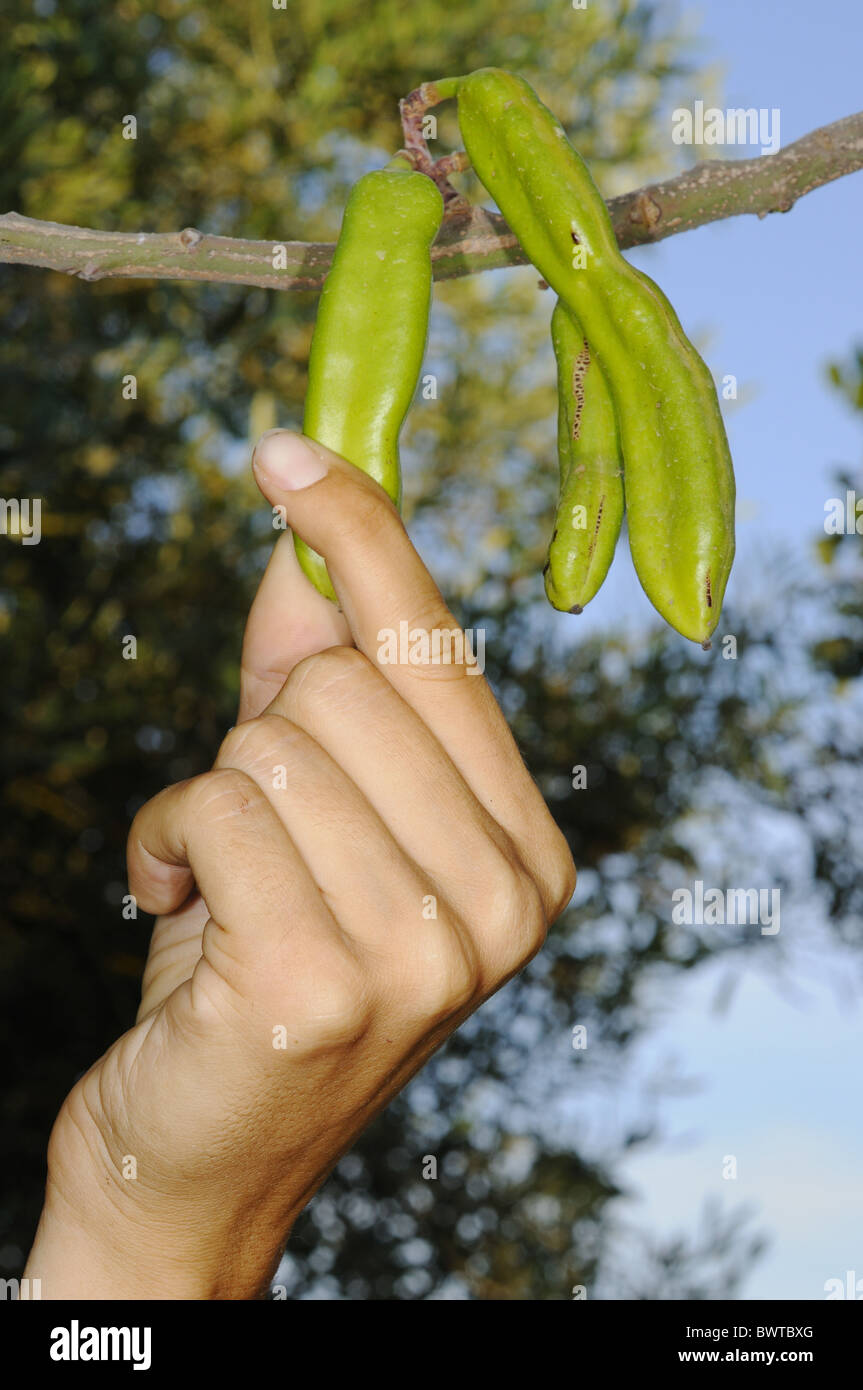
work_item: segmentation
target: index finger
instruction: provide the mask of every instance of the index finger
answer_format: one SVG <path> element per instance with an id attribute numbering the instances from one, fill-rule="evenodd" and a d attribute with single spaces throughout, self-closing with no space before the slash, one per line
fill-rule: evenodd
<path id="1" fill-rule="evenodd" d="M 283 506 L 291 527 L 325 558 L 339 600 L 357 646 L 433 732 L 475 794 L 524 851 L 529 867 L 537 868 L 536 859 L 547 858 L 549 841 L 558 833 L 539 792 L 521 758 L 510 731 L 483 675 L 453 635 L 462 633 L 434 581 L 412 545 L 396 509 L 381 488 L 358 469 L 315 442 L 285 431 L 268 434 L 259 445 L 253 461 L 259 485 L 272 504 Z"/>

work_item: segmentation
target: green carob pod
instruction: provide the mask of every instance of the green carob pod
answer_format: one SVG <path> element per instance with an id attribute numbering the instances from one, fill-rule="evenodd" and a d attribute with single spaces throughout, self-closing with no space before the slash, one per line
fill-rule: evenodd
<path id="1" fill-rule="evenodd" d="M 554 608 L 578 614 L 599 590 L 611 565 L 624 514 L 623 467 L 613 400 L 600 368 L 574 315 L 559 299 L 552 316 L 551 332 L 558 373 L 558 450 L 560 466 L 560 495 L 545 575 L 546 593 Z"/>
<path id="2" fill-rule="evenodd" d="M 734 478 L 727 441 L 712 377 L 661 291 L 621 256 L 608 212 L 583 160 L 569 143 L 561 125 L 524 80 L 500 69 L 483 69 L 464 77 L 431 84 L 446 95 L 457 94 L 461 134 L 473 167 L 541 275 L 578 319 L 612 394 L 622 451 L 630 547 L 640 582 L 655 607 L 674 628 L 688 638 L 706 645 L 716 626 L 734 554 Z"/>
<path id="3" fill-rule="evenodd" d="M 426 345 L 432 284 L 430 251 L 443 215 L 443 197 L 431 178 L 414 170 L 406 156 L 397 156 L 386 168 L 364 175 L 351 190 L 333 260 L 321 294 L 311 349 L 303 431 L 374 478 L 398 506 L 401 495 L 398 438 L 417 385 Z M 295 546 L 303 570 L 322 594 L 335 601 L 336 596 L 323 559 L 297 536 Z"/>

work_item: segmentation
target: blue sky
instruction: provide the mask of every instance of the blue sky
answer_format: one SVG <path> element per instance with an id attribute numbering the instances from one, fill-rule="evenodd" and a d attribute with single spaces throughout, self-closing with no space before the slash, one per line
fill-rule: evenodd
<path id="1" fill-rule="evenodd" d="M 838 460 L 857 460 L 861 449 L 861 428 L 839 396 L 823 386 L 824 363 L 863 340 L 863 286 L 858 229 L 863 208 L 863 173 L 837 181 L 802 198 L 789 214 L 731 219 L 675 238 L 640 253 L 636 259 L 660 280 L 693 333 L 708 333 L 707 354 L 716 375 L 732 371 L 752 400 L 728 413 L 728 421 L 742 499 L 756 503 L 757 518 L 741 521 L 743 550 L 772 534 L 800 539 L 821 523 L 830 467 Z M 703 17 L 699 29 L 705 57 L 717 58 L 723 67 L 722 106 L 780 109 L 782 142 L 785 146 L 813 129 L 859 110 L 862 98 L 863 13 L 857 0 L 782 0 L 724 0 L 688 10 Z"/>
<path id="2" fill-rule="evenodd" d="M 694 1229 L 706 1198 L 719 1195 L 727 1206 L 749 1205 L 772 1245 L 745 1281 L 742 1298 L 819 1299 L 828 1278 L 863 1277 L 863 1122 L 859 1104 L 860 1007 L 838 987 L 848 965 L 822 936 L 814 954 L 805 950 L 804 993 L 790 1000 L 764 970 L 746 969 L 728 1011 L 717 1015 L 710 1007 L 726 967 L 714 965 L 687 977 L 664 1021 L 642 1045 L 639 1067 L 673 1054 L 700 1083 L 694 1092 L 663 1102 L 667 1139 L 661 1148 L 634 1154 L 623 1168 L 633 1196 L 617 1204 L 621 1216 L 666 1233 Z M 742 398 L 726 416 L 741 498 L 737 562 L 727 594 L 745 593 L 756 567 L 775 545 L 807 564 L 813 537 L 823 524 L 824 502 L 836 493 L 829 475 L 839 465 L 859 467 L 863 439 L 859 419 L 824 382 L 825 365 L 863 343 L 863 278 L 859 227 L 863 218 L 863 172 L 805 196 L 787 216 L 738 218 L 674 238 L 631 257 L 661 283 L 716 375 L 735 374 Z M 863 106 L 863 14 L 858 0 L 719 0 L 683 8 L 699 38 L 702 61 L 721 64 L 720 106 L 780 108 L 782 146 Z M 624 614 L 644 621 L 641 596 L 621 549 L 609 579 L 611 601 Z M 723 1180 L 720 1161 L 728 1153 L 738 1157 L 738 1179 Z M 812 924 L 790 915 L 781 931 L 806 937 Z"/>

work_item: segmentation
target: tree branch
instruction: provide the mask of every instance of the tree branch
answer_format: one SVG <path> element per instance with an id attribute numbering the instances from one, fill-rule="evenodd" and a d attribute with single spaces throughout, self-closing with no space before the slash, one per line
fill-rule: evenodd
<path id="1" fill-rule="evenodd" d="M 333 244 L 292 242 L 275 243 L 206 235 L 190 227 L 178 233 L 116 233 L 38 221 L 11 212 L 0 217 L 0 263 L 21 264 L 59 271 L 89 281 L 111 278 L 200 280 L 298 291 L 320 289 L 332 257 Z M 621 249 L 656 241 L 731 216 L 752 212 L 762 218 L 772 212 L 788 212 L 797 199 L 816 188 L 863 167 L 863 112 L 816 130 L 775 154 L 740 160 L 709 160 L 682 174 L 608 201 L 608 205 Z M 450 205 L 432 252 L 435 279 L 446 279 L 528 262 L 515 236 L 500 216 L 457 199 Z"/>

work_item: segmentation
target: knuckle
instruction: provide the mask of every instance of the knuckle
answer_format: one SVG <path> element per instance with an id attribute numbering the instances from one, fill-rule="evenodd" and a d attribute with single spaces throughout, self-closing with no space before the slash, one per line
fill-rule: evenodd
<path id="1" fill-rule="evenodd" d="M 344 489 L 343 504 L 330 523 L 331 536 L 339 542 L 354 546 L 358 545 L 378 547 L 384 535 L 404 532 L 404 526 L 396 509 L 382 488 L 370 486 L 368 480 L 351 479 L 353 486 Z"/>
<path id="2" fill-rule="evenodd" d="M 519 862 L 505 859 L 485 894 L 486 914 L 498 944 L 497 957 L 499 964 L 509 971 L 520 968 L 540 949 L 546 939 L 548 923 L 541 893 L 534 879 Z"/>
<path id="3" fill-rule="evenodd" d="M 518 940 L 517 961 L 519 966 L 527 963 L 541 948 L 546 940 L 549 923 L 541 892 L 532 877 L 525 872 L 522 876 L 522 886 L 517 921 L 514 934 Z"/>
<path id="4" fill-rule="evenodd" d="M 231 818 L 259 809 L 264 803 L 265 799 L 259 787 L 246 773 L 239 769 L 228 767 L 214 769 L 191 784 L 190 790 L 194 803 L 194 813 L 209 822 Z"/>
<path id="5" fill-rule="evenodd" d="M 289 677 L 286 686 L 286 692 L 292 707 L 305 710 L 310 704 L 317 707 L 324 703 L 334 702 L 338 697 L 337 692 L 348 682 L 366 679 L 373 673 L 367 658 L 354 647 L 334 646 L 307 657 L 296 666 Z"/>
<path id="6" fill-rule="evenodd" d="M 400 654 L 400 664 L 405 663 L 407 673 L 425 680 L 459 681 L 469 676 L 475 680 L 477 673 L 477 661 L 468 636 L 447 608 L 442 596 L 433 587 L 415 595 L 406 607 L 411 616 L 404 626 L 409 636 L 409 648 L 405 658 Z"/>
<path id="7" fill-rule="evenodd" d="M 446 630 L 454 632 L 460 630 L 453 616 L 448 609 L 444 600 L 436 587 L 425 588 L 422 593 L 416 592 L 409 608 L 410 620 L 408 625 L 410 629 L 417 629 L 429 632 Z"/>
<path id="8" fill-rule="evenodd" d="M 365 1033 L 371 1024 L 372 1008 L 367 978 L 360 967 L 348 957 L 340 954 L 331 958 L 322 969 L 319 960 L 314 970 L 309 972 L 303 982 L 302 1000 L 297 1009 L 298 1026 L 303 1044 L 309 1050 L 330 1050 L 355 1044 Z"/>
<path id="9" fill-rule="evenodd" d="M 548 856 L 542 879 L 549 905 L 549 923 L 554 922 L 568 906 L 576 887 L 577 879 L 577 870 L 568 844 L 562 833 L 558 829 L 556 845 Z"/>
<path id="10" fill-rule="evenodd" d="M 436 937 L 434 947 L 426 951 L 422 963 L 421 1006 L 424 1017 L 429 1020 L 439 1022 L 459 1012 L 470 1004 L 479 992 L 481 984 L 478 960 L 468 934 L 446 929 Z"/>
<path id="11" fill-rule="evenodd" d="M 217 767 L 244 770 L 257 770 L 263 767 L 269 770 L 276 763 L 283 761 L 288 750 L 294 747 L 301 748 L 305 745 L 306 735 L 295 725 L 280 716 L 265 713 L 254 719 L 246 721 L 234 727 L 223 739 L 216 762 Z"/>
<path id="12" fill-rule="evenodd" d="M 274 744 L 271 733 L 260 717 L 240 724 L 231 729 L 224 738 L 220 746 L 215 765 L 220 768 L 234 768 L 240 770 L 257 765 Z"/>

